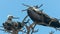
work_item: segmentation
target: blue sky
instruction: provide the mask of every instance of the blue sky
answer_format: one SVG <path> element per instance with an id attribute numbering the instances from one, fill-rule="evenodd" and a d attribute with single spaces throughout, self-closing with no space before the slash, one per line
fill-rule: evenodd
<path id="1" fill-rule="evenodd" d="M 27 4 L 32 6 L 35 5 L 39 5 L 43 4 L 44 5 L 40 8 L 45 10 L 43 11 L 49 15 L 49 16 L 60 19 L 60 15 L 59 17 L 60 11 L 60 0 L 0 0 L 0 26 L 2 26 L 2 24 L 5 20 L 6 22 L 7 16 L 8 15 L 10 15 L 8 14 L 18 17 L 19 17 L 21 18 L 16 21 L 20 21 L 20 23 L 27 14 L 26 12 L 22 12 L 21 10 L 28 8 L 24 6 L 23 7 L 22 3 Z M 42 26 L 40 25 L 41 26 L 37 25 L 35 29 L 38 29 L 39 27 L 39 32 L 33 34 L 49 34 L 50 31 L 55 31 L 55 33 L 53 34 L 59 34 L 60 32 L 60 31 L 57 30 L 57 32 L 54 28 Z M 0 31 L 1 34 L 8 34 L 2 31 Z M 20 32 L 19 34 L 21 34 Z M 38 26 L 38 27 L 37 28 L 37 26 Z"/>

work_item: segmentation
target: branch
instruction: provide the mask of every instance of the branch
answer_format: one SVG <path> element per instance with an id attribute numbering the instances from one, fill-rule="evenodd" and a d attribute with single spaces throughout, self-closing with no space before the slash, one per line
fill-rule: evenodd
<path id="1" fill-rule="evenodd" d="M 23 19 L 22 23 L 24 23 L 24 22 L 28 16 L 28 15 Z"/>

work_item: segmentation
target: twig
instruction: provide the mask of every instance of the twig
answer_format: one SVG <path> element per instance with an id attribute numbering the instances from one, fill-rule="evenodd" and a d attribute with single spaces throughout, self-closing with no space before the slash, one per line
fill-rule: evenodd
<path id="1" fill-rule="evenodd" d="M 28 16 L 28 15 L 23 19 L 22 23 L 24 23 L 24 22 Z"/>
<path id="2" fill-rule="evenodd" d="M 33 23 L 29 26 L 25 25 L 27 30 L 27 34 L 29 34 L 32 28 L 32 34 L 34 31 L 34 27 L 36 26 L 32 26 L 36 23 Z"/>

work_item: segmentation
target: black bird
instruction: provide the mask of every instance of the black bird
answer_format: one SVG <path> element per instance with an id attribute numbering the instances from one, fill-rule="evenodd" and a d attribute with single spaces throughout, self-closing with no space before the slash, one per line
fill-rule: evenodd
<path id="1" fill-rule="evenodd" d="M 23 4 L 23 5 L 28 7 L 28 9 L 24 10 L 22 11 L 26 11 L 27 10 L 27 12 L 28 16 L 32 19 L 33 23 L 34 21 L 36 25 L 37 24 L 45 26 L 50 26 L 55 28 L 59 28 L 60 26 L 59 20 L 55 18 L 52 18 L 46 14 L 42 12 L 44 10 L 39 10 L 39 9 L 42 5 L 43 7 L 43 4 L 39 5 L 41 6 L 39 7 L 37 6 L 31 6 Z"/>
<path id="2" fill-rule="evenodd" d="M 12 30 L 13 23 L 12 25 L 13 22 L 12 19 L 18 19 L 18 17 L 15 17 L 11 15 L 8 15 L 8 17 L 7 22 L 6 20 L 4 24 L 3 22 L 3 25 L 4 29 L 9 30 L 9 31 Z"/>

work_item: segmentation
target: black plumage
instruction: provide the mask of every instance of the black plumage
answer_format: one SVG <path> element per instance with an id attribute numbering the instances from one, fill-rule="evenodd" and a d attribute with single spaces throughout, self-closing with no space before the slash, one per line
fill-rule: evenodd
<path id="1" fill-rule="evenodd" d="M 37 22 L 37 24 L 41 24 L 43 22 L 47 24 L 49 24 L 49 22 L 51 19 L 48 15 L 44 13 L 39 10 L 40 11 L 34 11 L 36 10 L 32 8 L 28 8 L 27 11 L 29 17 L 35 22 Z"/>
<path id="2" fill-rule="evenodd" d="M 27 12 L 28 16 L 32 19 L 31 20 L 37 24 L 38 24 L 45 26 L 49 26 L 57 28 L 59 28 L 60 26 L 59 20 L 55 18 L 51 18 L 51 17 L 44 13 L 36 7 L 34 6 L 32 7 L 27 5 L 23 5 L 29 7 L 27 10 Z M 43 23 L 44 24 L 42 24 L 42 23 Z"/>

